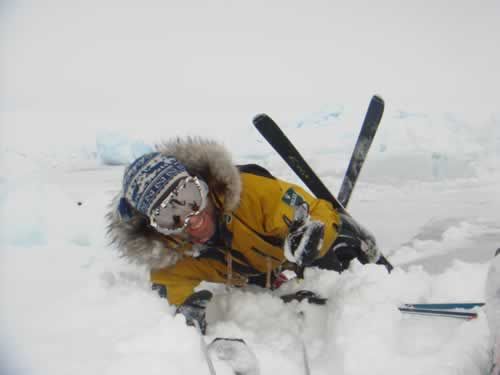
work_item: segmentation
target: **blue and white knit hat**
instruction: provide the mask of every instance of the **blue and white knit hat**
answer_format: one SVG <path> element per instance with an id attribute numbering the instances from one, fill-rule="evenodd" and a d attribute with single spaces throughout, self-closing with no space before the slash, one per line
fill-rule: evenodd
<path id="1" fill-rule="evenodd" d="M 153 208 L 157 205 L 158 201 L 174 188 L 181 179 L 189 176 L 184 165 L 179 162 L 176 158 L 169 156 L 165 156 L 158 152 L 142 155 L 125 169 L 122 185 L 122 197 L 119 203 L 118 210 L 122 219 L 127 220 L 132 217 L 132 213 L 131 206 L 141 213 L 149 217 Z"/>

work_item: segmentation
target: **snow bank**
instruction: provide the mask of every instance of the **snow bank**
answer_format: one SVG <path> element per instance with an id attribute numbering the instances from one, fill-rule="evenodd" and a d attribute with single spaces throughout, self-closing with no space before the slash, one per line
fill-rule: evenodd
<path id="1" fill-rule="evenodd" d="M 480 310 L 477 321 L 465 321 L 403 315 L 397 310 L 398 304 L 410 302 L 466 302 L 483 300 L 487 263 L 478 263 L 479 253 L 469 251 L 478 244 L 487 251 L 498 238 L 498 227 L 496 223 L 498 182 L 493 175 L 484 177 L 474 168 L 477 177 L 470 178 L 467 171 L 456 182 L 448 172 L 444 178 L 410 184 L 388 185 L 383 174 L 368 183 L 362 181 L 351 207 L 359 219 L 376 233 L 382 246 L 405 237 L 405 243 L 386 253 L 398 267 L 390 276 L 380 267 L 355 264 L 343 275 L 319 270 L 308 270 L 303 283 L 290 282 L 274 293 L 255 288 L 234 291 L 228 295 L 219 287 L 214 287 L 216 297 L 209 310 L 209 327 L 207 341 L 219 336 L 244 338 L 259 359 L 262 374 L 280 373 L 302 374 L 301 341 L 306 345 L 313 373 L 363 374 L 367 372 L 391 374 L 430 372 L 444 374 L 480 374 L 489 366 L 490 332 L 485 314 Z M 106 244 L 104 215 L 112 195 L 119 191 L 123 167 L 100 166 L 96 163 L 84 165 L 71 159 L 36 158 L 36 154 L 8 150 L 2 154 L 8 173 L 0 179 L 1 251 L 0 302 L 3 308 L 0 317 L 4 344 L 0 349 L 15 370 L 36 374 L 89 373 L 118 374 L 195 373 L 206 372 L 196 332 L 184 325 L 183 318 L 173 315 L 173 308 L 150 291 L 147 270 L 123 263 Z M 336 116 L 307 118 L 296 126 L 284 124 L 287 131 L 330 186 L 339 182 L 358 129 L 346 129 L 342 123 L 351 114 L 343 108 Z M 366 167 L 377 169 L 388 160 L 403 164 L 401 157 L 419 153 L 417 146 L 430 128 L 423 127 L 408 124 L 395 147 L 381 147 L 385 134 L 369 155 L 383 164 Z M 98 137 L 99 157 L 107 164 L 123 164 L 148 148 L 119 133 L 109 132 Z M 252 128 L 228 145 L 237 152 L 236 159 L 265 164 L 278 176 L 294 178 L 289 170 L 262 141 L 251 152 L 246 139 Z M 329 298 L 328 307 L 311 306 L 304 303 L 283 304 L 277 295 L 307 288 Z M 439 142 L 428 141 L 420 154 L 432 155 Z M 220 374 L 232 373 L 226 364 L 216 360 L 216 366 Z M 450 257 L 461 256 L 462 249 L 471 260 L 450 262 Z M 417 156 L 414 161 L 432 175 L 432 165 L 424 165 Z M 459 151 L 449 147 L 445 151 L 450 155 L 459 157 Z M 397 171 L 392 171 L 392 177 L 411 181 Z M 429 265 L 442 264 L 438 273 Z M 407 142 L 414 130 L 416 142 Z M 416 167 L 414 177 L 423 178 Z M 231 147 L 246 143 L 246 148 Z M 486 143 L 477 142 L 486 151 Z M 403 140 L 409 145 L 406 151 Z"/>
<path id="2" fill-rule="evenodd" d="M 490 265 L 486 285 L 486 312 L 488 319 L 489 326 L 491 334 L 491 343 L 493 347 L 492 353 L 493 361 L 496 365 L 494 375 L 500 371 L 500 255 L 497 249 L 497 254 Z"/>
<path id="3" fill-rule="evenodd" d="M 3 181 L 0 185 L 0 219 L 2 223 L 0 227 L 0 245 L 9 246 L 25 247 L 50 245 L 64 246 L 69 243 L 82 245 L 103 244 L 102 229 L 105 220 L 102 216 L 93 217 L 96 202 L 91 199 L 84 203 L 71 198 L 60 186 L 40 178 L 30 179 L 12 179 Z M 98 202 L 100 207 L 102 202 Z"/>
<path id="4" fill-rule="evenodd" d="M 423 258 L 427 258 L 432 255 L 433 256 L 445 255 L 451 253 L 456 253 L 462 249 L 468 250 L 475 247 L 479 238 L 486 237 L 490 237 L 500 240 L 499 233 L 499 228 L 496 223 L 475 218 L 448 218 L 440 220 L 436 219 L 428 221 L 413 238 L 413 239 L 396 250 L 391 256 L 391 260 L 399 265 L 411 263 Z M 487 249 L 491 253 L 491 249 Z"/>
<path id="5" fill-rule="evenodd" d="M 474 118 L 470 119 L 454 113 L 432 112 L 415 112 L 410 109 L 391 108 L 388 102 L 382 121 L 363 171 L 362 180 L 366 182 L 398 184 L 404 182 L 454 180 L 499 172 L 497 160 L 500 156 L 500 118 L 497 114 L 485 119 Z M 252 113 L 234 125 L 233 116 L 228 112 L 227 117 L 221 116 L 218 123 L 209 127 L 199 127 L 197 123 L 189 124 L 180 129 L 176 126 L 159 126 L 158 119 L 133 119 L 121 127 L 110 119 L 108 124 L 103 121 L 91 125 L 78 122 L 62 131 L 56 126 L 67 119 L 55 116 L 50 120 L 55 122 L 45 130 L 43 134 L 57 127 L 57 137 L 45 137 L 41 134 L 27 138 L 23 135 L 29 131 L 36 118 L 7 118 L 11 124 L 21 128 L 19 132 L 7 132 L 5 142 L 13 149 L 49 166 L 66 167 L 84 161 L 95 160 L 106 165 L 124 165 L 151 149 L 150 145 L 170 137 L 189 135 L 201 135 L 211 137 L 225 143 L 233 152 L 237 162 L 242 163 L 257 161 L 280 175 L 289 175 L 288 169 L 276 154 L 251 125 Z M 340 185 L 365 114 L 365 108 L 359 105 L 330 103 L 326 105 L 308 108 L 309 112 L 297 113 L 292 117 L 268 112 L 279 124 L 315 170 L 332 186 Z"/>
<path id="6" fill-rule="evenodd" d="M 500 148 L 500 120 L 494 117 L 480 122 L 463 119 L 456 115 L 447 113 L 412 113 L 408 111 L 386 110 L 363 171 L 362 180 L 377 183 L 398 183 L 410 181 L 434 181 L 467 178 L 498 170 L 496 163 Z M 336 107 L 332 106 L 300 119 L 293 119 L 280 124 L 292 141 L 304 156 L 321 175 L 326 177 L 331 176 L 338 180 L 342 178 L 360 129 L 364 114 L 360 108 L 355 109 L 349 106 Z M 275 155 L 265 153 L 265 147 L 259 156 L 273 167 L 280 164 Z M 257 151 L 253 148 L 253 156 Z"/>
<path id="7" fill-rule="evenodd" d="M 154 151 L 152 147 L 139 140 L 132 140 L 126 136 L 117 132 L 100 132 L 96 138 L 96 145 L 98 158 L 104 165 L 125 165 L 130 163 L 143 154 Z"/>
<path id="8" fill-rule="evenodd" d="M 203 373 L 206 369 L 195 330 L 185 326 L 182 316 L 173 316 L 173 307 L 150 290 L 147 270 L 122 262 L 106 244 L 103 217 L 107 205 L 121 178 L 121 169 L 108 168 L 103 171 L 97 170 L 65 172 L 47 182 L 46 174 L 31 179 L 21 176 L 2 180 L 0 200 L 3 226 L 0 233 L 1 249 L 0 297 L 2 306 L 0 317 L 5 353 L 13 367 L 31 374 L 126 374 Z M 434 276 L 418 265 L 405 269 L 398 268 L 389 276 L 383 267 L 353 264 L 350 270 L 340 275 L 329 271 L 307 270 L 303 283 L 292 281 L 273 293 L 257 288 L 234 290 L 228 295 L 221 286 L 215 286 L 216 296 L 209 310 L 209 326 L 207 342 L 216 337 L 237 337 L 245 339 L 258 357 L 262 374 L 276 373 L 302 374 L 301 341 L 306 345 L 313 373 L 364 374 L 369 371 L 390 374 L 430 372 L 480 374 L 488 365 L 489 331 L 484 312 L 474 322 L 402 315 L 397 309 L 400 303 L 411 302 L 480 301 L 484 299 L 484 281 L 488 264 L 456 262 Z M 278 295 L 299 289 L 309 289 L 329 298 L 327 307 L 313 306 L 302 303 L 283 304 Z M 435 237 L 436 248 L 447 243 L 449 237 L 465 244 L 466 239 L 453 234 L 453 227 L 445 235 Z M 215 360 L 219 374 L 231 374 L 228 364 Z"/>
<path id="9" fill-rule="evenodd" d="M 480 374 L 487 364 L 488 328 L 485 316 L 481 311 L 478 320 L 470 321 L 402 315 L 396 308 L 402 302 L 457 301 L 481 300 L 486 265 L 473 267 L 458 264 L 442 275 L 433 276 L 416 267 L 408 271 L 397 269 L 389 276 L 382 267 L 371 266 L 363 267 L 358 263 L 341 275 L 327 271 L 307 270 L 305 282 L 298 284 L 293 280 L 280 291 L 270 293 L 261 289 L 235 290 L 228 295 L 220 288 L 209 311 L 208 342 L 215 337 L 237 337 L 245 339 L 258 357 L 262 374 L 271 374 L 278 370 L 288 374 L 302 374 L 300 346 L 303 340 L 307 348 L 313 373 L 329 373 L 333 368 L 337 374 L 364 374 L 369 371 L 389 374 L 435 372 L 442 374 Z M 146 271 L 123 263 L 106 248 L 67 245 L 63 246 L 37 246 L 26 252 L 9 246 L 2 251 L 1 295 L 3 308 L 1 316 L 2 329 L 6 334 L 8 347 L 33 374 L 89 373 L 118 374 L 205 373 L 206 369 L 195 330 L 185 326 L 182 316 L 174 316 L 172 307 L 150 290 Z M 327 307 L 297 303 L 283 304 L 277 295 L 303 288 L 313 290 L 329 298 Z M 225 363 L 215 360 L 220 374 L 231 374 Z"/>

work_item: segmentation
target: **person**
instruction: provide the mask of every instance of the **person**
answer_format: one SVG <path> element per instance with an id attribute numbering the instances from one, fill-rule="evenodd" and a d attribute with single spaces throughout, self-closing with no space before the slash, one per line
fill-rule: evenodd
<path id="1" fill-rule="evenodd" d="M 485 309 L 489 328 L 490 328 L 490 334 L 492 345 L 492 367 L 490 373 L 492 375 L 500 375 L 500 247 L 495 252 L 495 256 L 489 267 L 486 282 L 485 294 L 486 296 L 486 305 Z"/>
<path id="2" fill-rule="evenodd" d="M 187 137 L 171 140 L 156 146 L 157 151 L 140 156 L 125 169 L 121 192 L 115 197 L 108 215 L 108 233 L 123 257 L 149 267 L 153 289 L 177 308 L 177 312 L 185 315 L 188 324 L 198 324 L 205 333 L 205 309 L 213 295 L 207 290 L 193 291 L 202 280 L 239 287 L 249 284 L 270 288 L 276 287 L 281 280 L 280 273 L 287 266 L 294 265 L 298 271 L 306 267 L 318 267 L 340 272 L 348 267 L 350 261 L 356 257 L 363 263 L 376 263 L 383 259 L 372 235 L 358 224 L 352 217 L 337 212 L 329 202 L 314 197 L 299 186 L 279 179 L 257 164 L 234 165 L 229 153 L 223 145 L 208 139 Z"/>

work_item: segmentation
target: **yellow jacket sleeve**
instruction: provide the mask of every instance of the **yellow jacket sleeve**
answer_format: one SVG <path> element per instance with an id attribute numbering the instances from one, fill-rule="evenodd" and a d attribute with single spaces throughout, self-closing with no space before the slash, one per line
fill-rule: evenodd
<path id="1" fill-rule="evenodd" d="M 288 227 L 284 219 L 285 215 L 291 221 L 294 216 L 295 207 L 302 202 L 306 202 L 309 206 L 311 218 L 322 222 L 325 226 L 325 233 L 322 247 L 320 251 L 319 257 L 323 256 L 331 246 L 337 237 L 337 229 L 340 222 L 340 216 L 330 202 L 316 198 L 297 185 L 280 180 L 243 173 L 242 178 L 244 189 L 241 202 L 240 209 L 252 212 L 252 219 L 256 223 L 257 229 L 261 234 L 285 238 L 288 233 Z"/>
<path id="2" fill-rule="evenodd" d="M 152 270 L 150 274 L 152 284 L 159 284 L 165 286 L 169 303 L 177 305 L 182 304 L 188 296 L 194 292 L 194 288 L 202 281 L 207 281 L 211 282 L 222 283 L 226 281 L 223 264 L 207 259 L 198 259 L 190 257 L 185 257 L 172 266 L 167 268 L 162 269 Z"/>

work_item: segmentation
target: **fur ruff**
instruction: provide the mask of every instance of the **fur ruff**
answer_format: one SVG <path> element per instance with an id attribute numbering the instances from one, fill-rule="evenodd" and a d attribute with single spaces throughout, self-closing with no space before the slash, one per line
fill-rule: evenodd
<path id="1" fill-rule="evenodd" d="M 197 137 L 193 138 L 189 137 L 184 139 L 178 138 L 171 141 L 164 142 L 156 146 L 156 150 L 167 156 L 173 156 L 185 166 L 190 174 L 198 176 L 206 181 L 211 191 L 223 195 L 225 211 L 233 211 L 239 206 L 241 190 L 241 182 L 238 170 L 233 163 L 230 155 L 224 146 L 213 141 Z M 164 268 L 175 264 L 183 256 L 171 248 L 167 248 L 165 237 L 149 226 L 147 220 L 136 211 L 131 219 L 127 221 L 122 220 L 116 208 L 122 193 L 120 193 L 113 199 L 106 217 L 108 224 L 108 234 L 111 241 L 118 249 L 122 257 L 134 263 L 146 265 L 152 269 Z"/>

